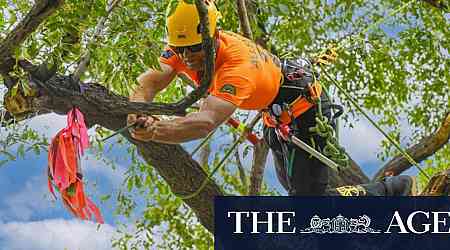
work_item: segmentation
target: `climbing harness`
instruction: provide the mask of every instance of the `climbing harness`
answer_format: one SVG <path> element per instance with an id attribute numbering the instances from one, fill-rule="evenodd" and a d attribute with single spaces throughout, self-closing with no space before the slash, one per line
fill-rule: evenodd
<path id="1" fill-rule="evenodd" d="M 323 91 L 322 87 L 317 79 L 318 74 L 313 71 L 311 62 L 301 58 L 293 61 L 284 60 L 281 66 L 285 81 L 280 89 L 280 100 L 276 99 L 263 114 L 263 120 L 266 126 L 274 128 L 279 142 L 283 141 L 291 143 L 310 154 L 332 169 L 338 171 L 348 166 L 349 159 L 345 153 L 343 148 L 339 146 L 338 141 L 335 137 L 334 129 L 330 124 L 342 114 L 343 110 L 341 106 L 334 104 L 330 104 L 330 109 L 338 109 L 337 113 L 333 115 L 330 121 L 322 114 L 321 96 Z M 315 105 L 319 108 L 315 120 L 317 125 L 308 130 L 313 132 L 326 139 L 326 144 L 321 153 L 292 134 L 291 123 L 298 117 Z M 295 153 L 293 149 L 289 154 L 286 143 L 281 143 L 281 148 L 288 175 L 292 176 L 293 161 Z M 329 59 L 335 60 L 337 54 L 332 50 L 322 57 L 322 61 Z M 312 141 L 313 146 L 315 141 Z"/>

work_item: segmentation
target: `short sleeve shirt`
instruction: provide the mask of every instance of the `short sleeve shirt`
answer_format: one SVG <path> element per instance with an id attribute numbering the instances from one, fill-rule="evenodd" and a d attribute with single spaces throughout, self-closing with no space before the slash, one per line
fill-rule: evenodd
<path id="1" fill-rule="evenodd" d="M 215 68 L 215 73 L 209 90 L 209 94 L 230 102 L 241 109 L 250 110 L 259 110 L 267 107 L 275 98 L 278 92 L 282 75 L 279 66 L 278 59 L 267 51 L 250 40 L 237 34 L 231 32 L 219 31 L 219 48 L 216 55 Z M 198 72 L 191 70 L 186 66 L 181 57 L 167 47 L 160 57 L 160 62 L 169 65 L 179 74 L 185 74 L 198 85 L 201 81 Z"/>

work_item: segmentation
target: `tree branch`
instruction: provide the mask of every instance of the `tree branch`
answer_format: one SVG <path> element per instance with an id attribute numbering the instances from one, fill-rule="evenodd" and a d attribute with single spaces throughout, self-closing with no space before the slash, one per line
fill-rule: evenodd
<path id="1" fill-rule="evenodd" d="M 106 15 L 100 19 L 96 27 L 93 35 L 91 39 L 87 44 L 86 47 L 87 51 L 85 55 L 81 57 L 81 59 L 75 71 L 74 72 L 73 77 L 74 81 L 78 82 L 82 74 L 84 74 L 88 67 L 90 62 L 91 56 L 91 54 L 89 48 L 90 47 L 97 42 L 98 38 L 103 31 L 105 27 L 105 24 L 109 17 L 113 9 L 117 6 L 120 1 L 121 0 L 112 0 L 108 5 L 106 9 Z"/>
<path id="2" fill-rule="evenodd" d="M 442 0 L 422 0 L 436 8 L 443 10 L 447 10 L 448 8 L 448 6 L 444 4 L 444 1 Z"/>
<path id="3" fill-rule="evenodd" d="M 31 66 L 21 61 L 18 63 L 23 69 L 31 74 L 31 80 L 50 96 L 62 97 L 66 96 L 70 96 L 73 98 L 65 101 L 67 102 L 62 106 L 68 108 L 62 112 L 65 114 L 72 106 L 77 106 L 89 99 L 94 105 L 103 105 L 103 99 L 107 100 L 112 96 L 116 96 L 114 98 L 116 110 L 110 111 L 114 113 L 115 116 L 125 116 L 129 113 L 151 115 L 184 115 L 185 111 L 180 109 L 176 104 L 156 103 L 129 102 L 127 97 L 117 95 L 109 91 L 103 90 L 99 93 L 98 93 L 92 89 L 100 88 L 100 85 L 91 83 L 83 83 L 75 82 L 72 78 L 66 79 L 66 76 L 57 76 L 51 81 L 47 81 L 48 78 L 52 77 L 50 73 L 44 73 L 42 67 Z M 104 112 L 108 111 L 106 107 L 99 107 Z M 39 67 L 39 75 L 35 75 Z M 41 77 L 45 74 L 45 78 Z"/>
<path id="4" fill-rule="evenodd" d="M 248 195 L 256 195 L 260 194 L 262 182 L 269 149 L 268 145 L 266 144 L 264 140 L 260 140 L 254 147 L 253 154 L 253 163 L 251 169 L 250 183 L 248 190 L 249 190 Z M 247 128 L 247 133 L 251 132 L 261 118 L 261 112 L 259 112 L 252 120 L 249 124 Z"/>
<path id="5" fill-rule="evenodd" d="M 361 169 L 357 163 L 350 158 L 350 167 L 340 172 L 341 173 L 337 173 L 334 171 L 330 171 L 329 174 L 329 183 L 330 187 L 337 187 L 347 185 L 354 185 L 371 182 L 370 181 L 370 179 L 364 173 Z"/>
<path id="6" fill-rule="evenodd" d="M 79 91 L 79 86 L 75 86 L 71 76 L 63 76 L 56 74 L 45 82 L 40 82 L 39 85 L 47 86 L 47 90 L 36 100 L 40 100 L 38 106 L 39 110 L 46 111 L 52 111 L 59 114 L 65 114 L 74 106 L 80 109 L 83 113 L 89 126 L 96 124 L 115 131 L 125 126 L 127 114 L 136 112 L 144 107 L 137 103 L 128 102 L 127 98 L 114 94 L 103 86 L 96 83 L 91 83 L 81 84 L 84 94 Z M 121 134 L 132 143 L 136 145 L 140 153 L 147 163 L 153 166 L 165 180 L 175 194 L 185 195 L 190 194 L 196 191 L 207 177 L 207 174 L 199 164 L 191 158 L 189 154 L 181 146 L 177 145 L 162 144 L 154 142 L 143 142 L 137 141 L 131 138 L 128 132 Z M 203 190 L 196 196 L 190 199 L 185 200 L 185 203 L 193 209 L 203 226 L 212 233 L 214 232 L 214 211 L 213 207 L 214 197 L 223 195 L 218 185 L 211 179 Z"/>
<path id="7" fill-rule="evenodd" d="M 251 171 L 250 183 L 249 190 L 249 195 L 257 195 L 260 193 L 267 159 L 268 154 L 269 150 L 269 147 L 264 140 L 260 140 L 260 142 L 259 143 L 255 145 L 253 155 L 253 163 Z"/>
<path id="8" fill-rule="evenodd" d="M 33 33 L 43 21 L 57 10 L 63 2 L 62 0 L 37 0 L 34 5 L 22 21 L 0 42 L 0 74 L 6 74 L 11 71 L 15 63 L 13 57 L 15 49 L 19 47 L 31 33 Z"/>
<path id="9" fill-rule="evenodd" d="M 208 163 L 209 157 L 211 153 L 211 147 L 208 141 L 202 148 L 201 147 L 199 159 L 201 167 L 202 166 L 208 166 Z"/>
<path id="10" fill-rule="evenodd" d="M 236 160 L 236 164 L 238 168 L 239 177 L 241 181 L 241 183 L 246 189 L 247 187 L 247 178 L 245 173 L 245 169 L 240 158 L 239 149 L 240 148 L 237 148 L 234 153 L 234 156 Z M 235 134 L 233 134 L 233 141 L 235 141 L 239 139 L 237 135 Z M 244 192 L 247 193 L 247 191 Z"/>
<path id="11" fill-rule="evenodd" d="M 247 12 L 246 3 L 246 1 L 244 0 L 237 0 L 238 12 L 240 23 L 241 31 L 243 32 L 244 36 L 250 39 L 253 39 L 253 36 L 249 20 Z"/>
<path id="12" fill-rule="evenodd" d="M 416 144 L 406 150 L 406 151 L 416 162 L 420 162 L 432 155 L 450 141 L 450 112 L 445 115 L 440 128 L 432 134 L 423 138 Z M 412 166 L 410 162 L 406 158 L 401 155 L 398 155 L 383 166 L 377 173 L 373 179 L 376 180 L 385 176 L 386 175 L 398 175 Z"/>

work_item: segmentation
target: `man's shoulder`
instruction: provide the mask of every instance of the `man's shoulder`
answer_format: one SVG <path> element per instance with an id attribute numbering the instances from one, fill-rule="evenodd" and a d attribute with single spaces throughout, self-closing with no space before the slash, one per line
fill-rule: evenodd
<path id="1" fill-rule="evenodd" d="M 254 42 L 249 39 L 237 33 L 230 31 L 220 30 L 219 32 L 221 40 L 224 40 L 230 42 L 243 43 Z"/>

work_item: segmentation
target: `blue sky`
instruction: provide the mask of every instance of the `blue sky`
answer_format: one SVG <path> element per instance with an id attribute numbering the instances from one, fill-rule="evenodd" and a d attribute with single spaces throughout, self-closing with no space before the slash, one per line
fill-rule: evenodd
<path id="1" fill-rule="evenodd" d="M 115 235 L 116 219 L 113 215 L 114 205 L 113 199 L 104 203 L 98 202 L 98 197 L 105 194 L 116 193 L 123 179 L 128 163 L 122 158 L 126 158 L 126 146 L 115 146 L 113 150 L 105 155 L 106 158 L 120 156 L 121 160 L 115 165 L 117 169 L 113 170 L 101 160 L 97 160 L 89 151 L 82 163 L 86 179 L 91 183 L 96 183 L 96 189 L 90 185 L 86 186 L 87 191 L 99 206 L 106 220 L 106 224 L 97 229 L 97 225 L 91 222 L 74 219 L 62 206 L 61 201 L 55 201 L 51 198 L 47 189 L 46 178 L 46 172 L 47 157 L 45 153 L 40 155 L 29 154 L 23 159 L 8 163 L 0 168 L 0 194 L 2 198 L 0 202 L 0 250 L 23 249 L 33 250 L 74 249 L 110 249 L 110 239 Z M 363 119 L 359 119 L 352 129 L 345 127 L 341 128 L 341 142 L 347 149 L 351 155 L 363 168 L 368 175 L 372 175 L 382 163 L 376 159 L 376 154 L 379 150 L 381 135 Z M 31 119 L 27 124 L 48 137 L 55 135 L 57 131 L 65 126 L 65 116 L 51 114 Z M 269 156 L 265 177 L 266 182 L 272 187 L 284 194 L 286 193 L 277 182 L 271 156 Z M 213 150 L 217 149 L 223 138 L 213 141 Z M 189 152 L 198 142 L 184 144 Z M 5 129 L 0 131 L 0 139 L 5 137 Z M 244 160 L 247 164 L 251 159 Z"/>

